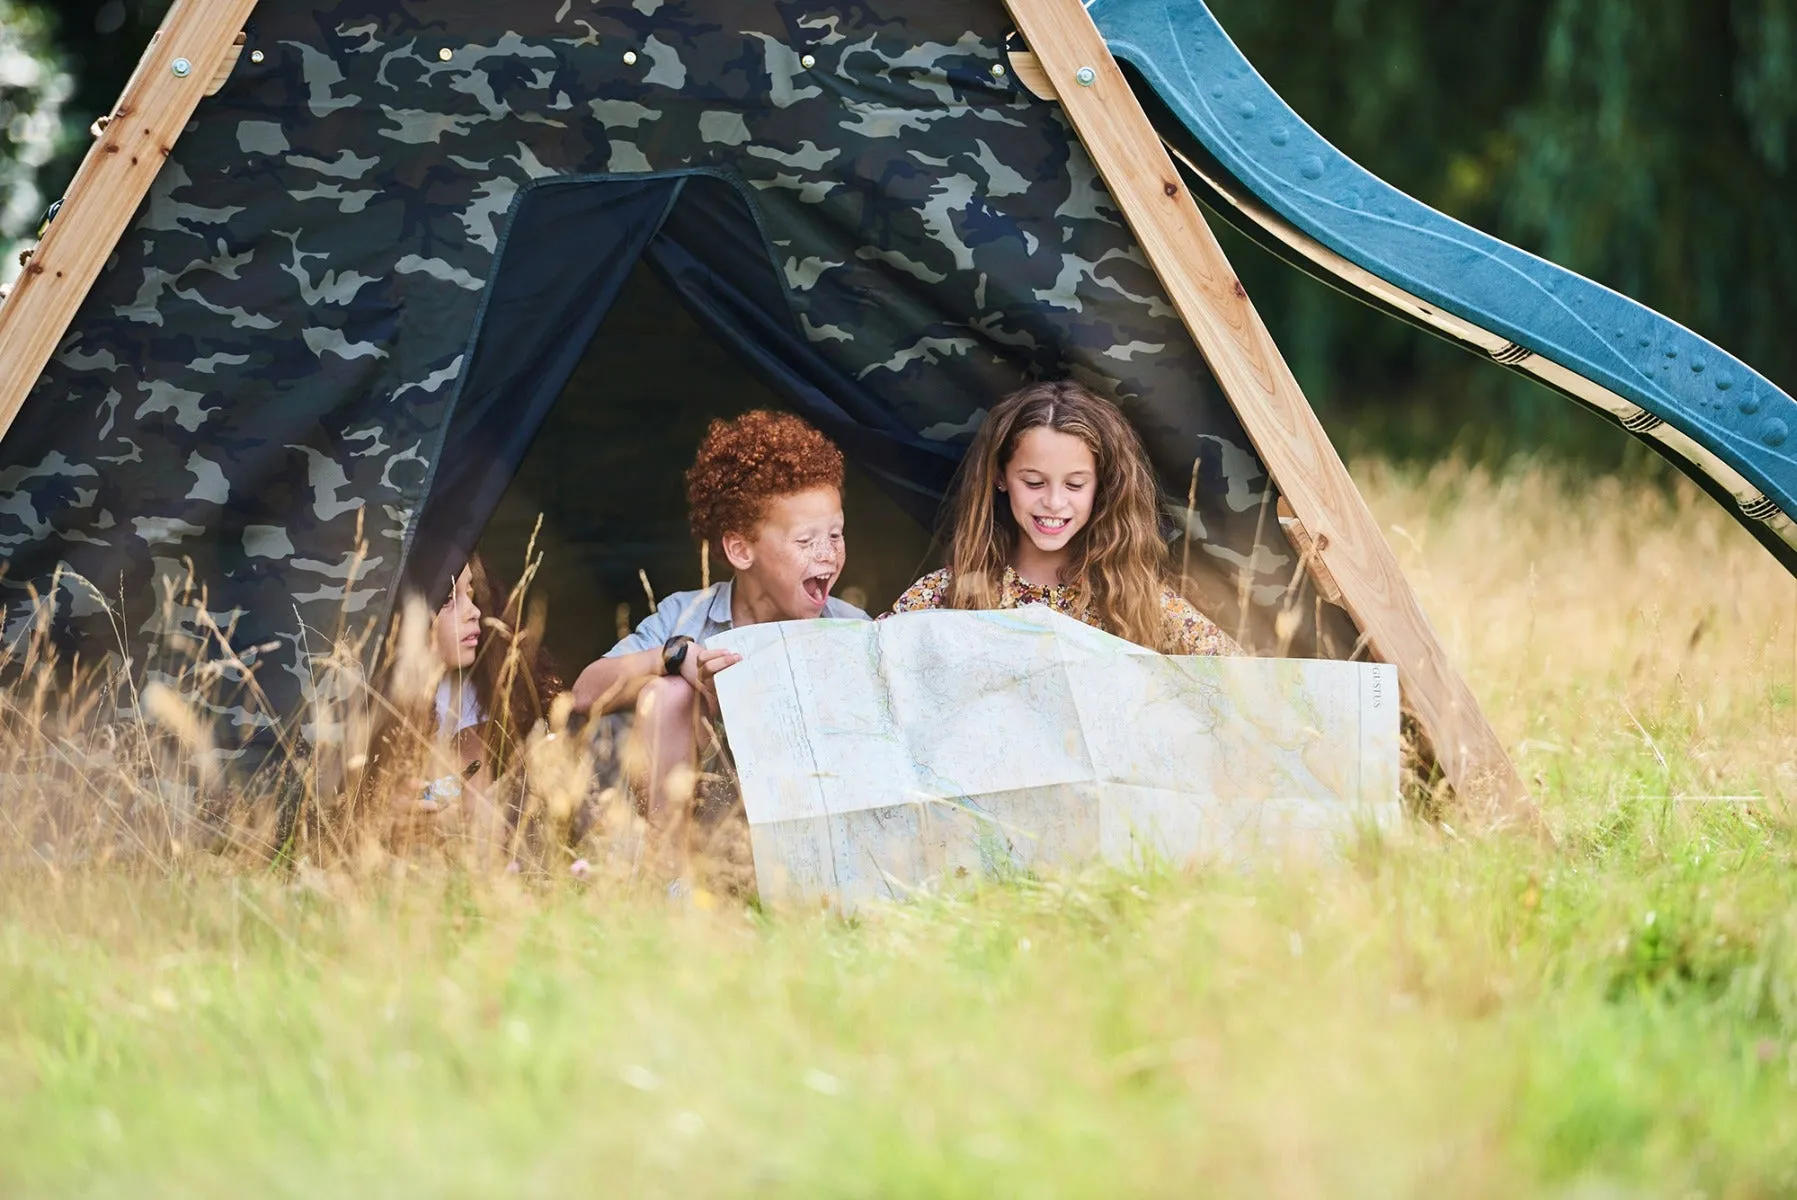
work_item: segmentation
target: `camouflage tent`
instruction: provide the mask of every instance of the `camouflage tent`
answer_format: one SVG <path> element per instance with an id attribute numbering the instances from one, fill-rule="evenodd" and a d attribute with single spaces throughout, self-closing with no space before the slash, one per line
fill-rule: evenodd
<path id="1" fill-rule="evenodd" d="M 883 505 L 903 552 L 867 597 L 878 604 L 907 576 L 964 443 L 992 399 L 1031 378 L 1072 375 L 1118 400 L 1144 435 L 1165 484 L 1169 530 L 1200 603 L 1251 642 L 1270 643 L 1277 609 L 1301 615 L 1297 652 L 1346 652 L 1357 633 L 1342 611 L 1320 603 L 1273 519 L 1274 485 L 1061 107 L 1020 86 L 1009 14 L 1000 0 L 632 0 L 260 0 L 222 90 L 199 105 L 0 446 L 0 539 L 8 643 L 48 628 L 65 652 L 171 678 L 197 660 L 217 663 L 213 710 L 246 747 L 308 709 L 320 656 L 353 630 L 384 627 L 404 578 L 440 578 L 499 512 L 549 497 L 563 549 L 594 556 L 593 600 L 572 589 L 551 621 L 606 632 L 640 565 L 653 561 L 664 591 L 699 573 L 666 482 L 704 417 L 766 398 L 802 413 L 843 444 L 864 483 L 849 516 Z M 1284 107 L 1195 0 L 1094 0 L 1089 12 L 1157 115 L 1189 183 L 1308 267 L 1341 276 L 1378 303 L 1563 389 L 1671 454 L 1791 562 L 1797 405 L 1741 364 L 1637 305 L 1434 214 L 1350 164 Z"/>
<path id="2" fill-rule="evenodd" d="M 1001 5 L 935 0 L 829 6 L 780 2 L 587 4 L 265 0 L 227 86 L 201 106 L 0 450 L 9 638 L 19 639 L 48 603 L 68 653 L 128 655 L 152 675 L 230 646 L 255 672 L 266 703 L 232 692 L 216 701 L 244 737 L 300 711 L 312 685 L 311 659 L 348 625 L 385 620 L 410 555 L 451 556 L 477 534 L 638 259 L 643 260 L 760 383 L 827 431 L 909 513 L 926 523 L 985 404 L 1028 378 L 1072 373 L 1120 400 L 1145 434 L 1180 509 L 1197 465 L 1194 571 L 1225 606 L 1248 570 L 1251 602 L 1273 603 L 1289 581 L 1293 556 L 1267 537 L 1267 477 L 1058 108 L 1031 97 L 1004 68 L 1008 23 Z M 662 416 L 650 409 L 610 428 L 653 442 Z M 429 498 L 441 543 L 419 532 Z"/>

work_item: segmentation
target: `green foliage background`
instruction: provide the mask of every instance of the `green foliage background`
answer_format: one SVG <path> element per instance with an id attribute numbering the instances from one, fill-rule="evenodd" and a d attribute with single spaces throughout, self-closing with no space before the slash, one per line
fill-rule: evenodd
<path id="1" fill-rule="evenodd" d="M 1347 153 L 1418 200 L 1639 299 L 1743 358 L 1788 391 L 1797 391 L 1797 342 L 1788 333 L 1797 297 L 1797 0 L 1513 0 L 1505 4 L 1439 6 L 1419 0 L 1211 0 L 1213 10 L 1263 74 L 1297 111 Z M 1345 299 L 1237 240 L 1231 253 L 1310 395 L 1334 429 L 1359 449 L 1430 456 L 1456 444 L 1479 458 L 1544 446 L 1613 466 L 1651 453 L 1559 397 Z"/>
<path id="2" fill-rule="evenodd" d="M 60 68 L 50 40 L 51 24 L 43 13 L 10 0 L 0 0 L 0 253 L 7 253 L 14 238 L 34 231 L 42 197 L 37 187 L 38 172 L 57 151 L 61 106 L 68 96 L 72 82 Z M 0 268 L 0 280 L 8 276 Z"/>
<path id="3" fill-rule="evenodd" d="M 1797 304 L 1797 0 L 1515 0 L 1502 4 L 1440 6 L 1425 0 L 1210 0 L 1218 15 L 1255 64 L 1303 117 L 1369 168 L 1432 206 L 1620 290 L 1671 316 L 1745 359 L 1788 391 L 1797 392 L 1797 339 L 1787 335 Z M 1544 449 L 1612 468 L 1652 457 L 1646 449 L 1551 393 L 1381 316 L 1231 237 L 1228 248 L 1325 421 L 1355 451 L 1431 458 L 1455 449 L 1479 460 Z M 12 14 L 34 9 L 75 82 L 59 156 L 40 173 L 43 193 L 59 194 L 86 144 L 87 122 L 109 108 L 167 0 L 0 0 Z"/>

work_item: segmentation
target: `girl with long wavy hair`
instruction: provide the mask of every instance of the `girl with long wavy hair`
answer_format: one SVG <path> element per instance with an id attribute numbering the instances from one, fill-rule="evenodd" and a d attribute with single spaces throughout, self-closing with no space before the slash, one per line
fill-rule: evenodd
<path id="1" fill-rule="evenodd" d="M 1071 380 L 1028 385 L 996 404 L 974 437 L 960 469 L 952 499 L 949 565 L 918 580 L 895 602 L 893 613 L 943 608 L 981 610 L 1040 603 L 1150 649 L 1175 655 L 1240 653 L 1236 644 L 1171 586 L 1169 554 L 1158 525 L 1159 494 L 1148 458 L 1133 428 L 1114 405 Z"/>

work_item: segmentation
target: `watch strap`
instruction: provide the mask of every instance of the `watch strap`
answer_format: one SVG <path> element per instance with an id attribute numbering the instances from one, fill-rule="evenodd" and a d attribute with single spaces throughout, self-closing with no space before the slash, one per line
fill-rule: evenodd
<path id="1" fill-rule="evenodd" d="M 665 642 L 662 651 L 662 662 L 664 675 L 670 676 L 678 675 L 681 671 L 687 656 L 695 639 L 688 635 L 674 635 Z"/>

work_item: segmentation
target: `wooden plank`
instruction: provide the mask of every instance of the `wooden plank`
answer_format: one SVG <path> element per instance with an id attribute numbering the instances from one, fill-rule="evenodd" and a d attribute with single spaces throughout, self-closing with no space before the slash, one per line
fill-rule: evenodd
<path id="1" fill-rule="evenodd" d="M 1059 99 L 1052 80 L 1047 75 L 1034 53 L 1029 51 L 1013 51 L 1008 53 L 1010 68 L 1020 85 L 1040 99 L 1054 101 Z"/>
<path id="2" fill-rule="evenodd" d="M 1281 495 L 1276 508 L 1279 525 L 1311 575 L 1319 593 L 1326 602 L 1340 606 L 1344 604 L 1342 592 L 1325 564 L 1317 554 L 1314 540 L 1290 507 L 1289 500 Z"/>
<path id="3" fill-rule="evenodd" d="M 10 294 L 0 304 L 0 434 L 3 438 L 188 121 L 236 43 L 256 0 L 176 0 L 65 194 L 62 209 L 34 251 Z M 185 72 L 175 73 L 180 60 L 185 60 Z"/>
<path id="4" fill-rule="evenodd" d="M 1308 537 L 1313 567 L 1327 572 L 1375 656 L 1397 667 L 1402 691 L 1459 801 L 1473 817 L 1490 824 L 1521 823 L 1538 829 L 1540 819 L 1499 739 L 1469 689 L 1453 670 L 1378 526 L 1123 75 L 1080 0 L 1005 0 L 1009 11 L 1147 257 Z"/>
<path id="5" fill-rule="evenodd" d="M 208 97 L 217 94 L 228 82 L 247 42 L 247 35 L 241 32 L 236 35 L 232 46 L 220 60 L 208 85 L 205 93 Z"/>

